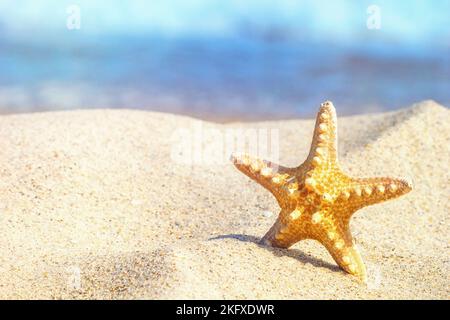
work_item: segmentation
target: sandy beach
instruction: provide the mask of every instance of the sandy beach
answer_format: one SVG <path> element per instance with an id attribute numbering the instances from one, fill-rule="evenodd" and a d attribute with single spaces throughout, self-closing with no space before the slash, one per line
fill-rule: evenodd
<path id="1" fill-rule="evenodd" d="M 339 157 L 341 166 L 348 174 L 361 177 L 380 176 L 406 177 L 412 180 L 415 189 L 398 199 L 362 209 L 352 218 L 351 229 L 367 267 L 368 281 L 363 283 L 339 269 L 323 246 L 311 240 L 299 242 L 289 249 L 277 249 L 257 244 L 277 217 L 279 208 L 271 194 L 238 171 L 227 159 L 226 151 L 216 163 L 195 163 L 191 165 L 177 161 L 174 149 L 176 134 L 193 132 L 199 127 L 218 133 L 237 128 L 276 129 L 279 134 L 279 163 L 288 166 L 298 165 L 306 158 L 313 133 L 314 119 L 300 119 L 244 123 L 215 124 L 183 116 L 135 110 L 82 110 L 0 116 L 0 298 L 7 299 L 298 299 L 450 299 L 449 211 L 450 111 L 433 101 L 425 101 L 398 111 L 338 118 Z M 215 140 L 214 135 L 205 135 L 203 145 L 208 146 Z"/>

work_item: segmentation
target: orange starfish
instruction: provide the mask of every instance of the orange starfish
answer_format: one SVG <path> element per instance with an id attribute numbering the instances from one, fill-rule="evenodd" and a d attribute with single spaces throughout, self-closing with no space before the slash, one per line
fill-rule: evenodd
<path id="1" fill-rule="evenodd" d="M 366 280 L 366 270 L 363 262 L 354 244 L 350 231 L 349 222 L 352 215 L 360 208 L 394 198 L 409 192 L 412 188 L 410 183 L 403 179 L 396 179 L 388 177 L 378 178 L 351 178 L 340 169 L 337 159 L 337 122 L 335 109 L 332 103 L 328 101 L 321 105 L 317 118 L 312 144 L 309 155 L 304 163 L 296 168 L 289 168 L 277 165 L 271 162 L 252 158 L 247 155 L 239 155 L 233 154 L 231 159 L 238 169 L 270 191 L 278 201 L 281 211 L 275 223 L 262 239 L 261 243 L 282 248 L 287 248 L 299 241 L 305 239 L 314 239 L 323 244 L 340 267 L 347 272 Z"/>

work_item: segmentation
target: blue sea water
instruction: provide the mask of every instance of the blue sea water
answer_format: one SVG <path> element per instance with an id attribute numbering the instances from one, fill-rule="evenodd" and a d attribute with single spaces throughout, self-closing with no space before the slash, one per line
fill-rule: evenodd
<path id="1" fill-rule="evenodd" d="M 367 28 L 368 8 L 373 1 L 209 1 L 205 0 L 191 1 L 50 1 L 1 0 L 0 5 L 0 113 L 87 108 L 136 108 L 185 114 L 214 120 L 265 119 L 312 116 L 320 102 L 327 99 L 334 101 L 341 115 L 397 109 L 424 99 L 433 99 L 445 105 L 450 105 L 450 0 L 422 1 L 379 1 L 375 4 L 380 9 L 381 27 L 374 30 Z M 80 8 L 81 29 L 67 30 L 67 7 L 74 4 Z"/>

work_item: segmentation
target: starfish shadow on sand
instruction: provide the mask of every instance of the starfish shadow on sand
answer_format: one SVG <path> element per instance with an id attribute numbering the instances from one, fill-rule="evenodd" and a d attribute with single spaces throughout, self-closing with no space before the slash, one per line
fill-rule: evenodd
<path id="1" fill-rule="evenodd" d="M 343 271 L 337 266 L 329 263 L 319 259 L 310 256 L 298 249 L 286 249 L 273 247 L 264 245 L 259 243 L 260 239 L 254 236 L 242 234 L 228 234 L 224 235 L 220 235 L 207 239 L 210 240 L 235 239 L 244 242 L 252 242 L 256 244 L 260 247 L 265 249 L 269 251 L 274 255 L 278 257 L 287 256 L 293 258 L 297 260 L 303 264 L 310 264 L 316 267 L 321 267 L 326 268 L 332 271 L 336 272 Z"/>

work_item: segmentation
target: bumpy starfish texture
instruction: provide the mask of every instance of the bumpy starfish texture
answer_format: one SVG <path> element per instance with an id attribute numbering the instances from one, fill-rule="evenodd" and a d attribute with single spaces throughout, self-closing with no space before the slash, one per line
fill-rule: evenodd
<path id="1" fill-rule="evenodd" d="M 253 158 L 245 154 L 233 154 L 231 160 L 240 171 L 266 188 L 275 196 L 281 209 L 280 213 L 275 223 L 261 240 L 262 244 L 283 248 L 287 248 L 299 241 L 305 239 L 314 239 L 323 244 L 336 262 L 343 270 L 364 280 L 366 279 L 366 269 L 359 253 L 354 244 L 350 230 L 349 224 L 351 216 L 360 208 L 398 197 L 410 191 L 412 187 L 410 183 L 404 179 L 396 179 L 388 177 L 372 178 L 351 178 L 340 169 L 337 159 L 337 122 L 335 109 L 332 103 L 328 101 L 322 104 L 318 113 L 310 152 L 305 162 L 296 168 L 287 168 L 268 161 Z"/>

